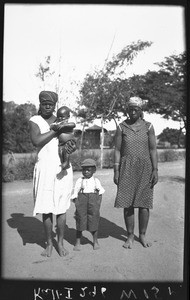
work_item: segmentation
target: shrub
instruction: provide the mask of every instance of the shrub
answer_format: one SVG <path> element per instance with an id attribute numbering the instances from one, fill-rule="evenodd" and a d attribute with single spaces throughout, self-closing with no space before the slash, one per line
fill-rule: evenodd
<path id="1" fill-rule="evenodd" d="M 160 162 L 164 162 L 175 161 L 180 159 L 184 159 L 185 157 L 185 151 L 176 151 L 171 149 L 169 150 L 164 150 L 159 153 L 159 155 L 158 159 Z"/>
<path id="2" fill-rule="evenodd" d="M 11 182 L 15 180 L 28 180 L 32 179 L 33 175 L 33 171 L 36 159 L 37 158 L 31 157 L 18 160 L 13 164 L 5 166 L 3 166 L 2 179 L 3 182 Z"/>
<path id="3" fill-rule="evenodd" d="M 13 182 L 15 179 L 15 172 L 14 167 L 3 167 L 2 172 L 2 182 Z"/>

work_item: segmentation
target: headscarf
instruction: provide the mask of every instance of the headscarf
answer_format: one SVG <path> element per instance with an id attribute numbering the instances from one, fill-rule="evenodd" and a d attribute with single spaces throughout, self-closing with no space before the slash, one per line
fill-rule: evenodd
<path id="1" fill-rule="evenodd" d="M 139 97 L 131 97 L 127 103 L 128 107 L 132 106 L 136 106 L 142 109 L 144 105 L 149 101 L 147 100 L 143 100 Z"/>
<path id="2" fill-rule="evenodd" d="M 40 103 L 44 101 L 49 101 L 53 103 L 54 104 L 58 101 L 58 97 L 57 93 L 50 91 L 41 91 L 39 95 L 39 99 Z"/>

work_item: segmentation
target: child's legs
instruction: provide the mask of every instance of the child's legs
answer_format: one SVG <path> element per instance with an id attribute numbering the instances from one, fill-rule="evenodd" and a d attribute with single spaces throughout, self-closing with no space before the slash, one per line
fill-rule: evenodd
<path id="1" fill-rule="evenodd" d="M 65 148 L 65 145 L 59 145 L 59 155 L 61 162 L 63 168 L 65 168 L 69 167 L 69 160 L 70 156 L 67 152 Z"/>
<path id="2" fill-rule="evenodd" d="M 94 232 L 98 231 L 98 227 L 100 218 L 100 208 L 102 199 L 102 195 L 99 195 L 95 193 L 92 193 L 88 194 L 88 203 L 87 220 L 87 230 L 91 231 L 89 232 Z M 95 235 L 96 237 L 96 234 Z"/>
<path id="3" fill-rule="evenodd" d="M 73 250 L 77 251 L 81 250 L 81 243 L 82 231 L 78 231 L 77 229 L 76 236 L 76 240 L 75 245 L 73 249 Z"/>
<path id="4" fill-rule="evenodd" d="M 79 193 L 78 196 L 78 197 L 75 202 L 76 212 L 76 230 L 81 232 L 85 230 L 87 230 L 87 207 L 88 199 L 87 195 L 83 193 Z"/>

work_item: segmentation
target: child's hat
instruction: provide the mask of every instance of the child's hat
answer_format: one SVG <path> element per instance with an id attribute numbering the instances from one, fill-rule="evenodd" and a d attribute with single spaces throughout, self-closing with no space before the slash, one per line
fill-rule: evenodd
<path id="1" fill-rule="evenodd" d="M 96 168 L 96 164 L 95 160 L 88 158 L 89 159 L 85 159 L 81 164 L 81 167 L 95 166 Z"/>

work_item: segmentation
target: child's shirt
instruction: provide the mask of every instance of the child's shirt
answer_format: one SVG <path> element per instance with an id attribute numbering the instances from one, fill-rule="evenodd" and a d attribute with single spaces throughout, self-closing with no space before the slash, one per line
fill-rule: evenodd
<path id="1" fill-rule="evenodd" d="M 83 178 L 85 177 L 78 178 L 75 184 L 73 196 L 72 194 L 71 199 L 74 199 L 78 197 L 78 193 L 82 190 L 83 193 L 95 193 L 96 190 L 98 190 L 99 194 L 100 195 L 104 193 L 105 191 L 101 184 L 99 179 L 98 179 L 93 176 L 90 178 Z"/>

